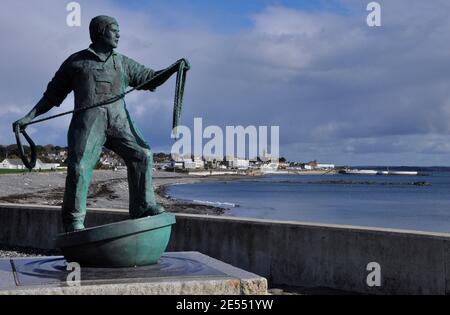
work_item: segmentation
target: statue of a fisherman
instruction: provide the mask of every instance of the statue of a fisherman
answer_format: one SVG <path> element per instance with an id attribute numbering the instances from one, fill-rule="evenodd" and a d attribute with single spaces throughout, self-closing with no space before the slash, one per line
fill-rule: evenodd
<path id="1" fill-rule="evenodd" d="M 129 210 L 131 219 L 157 215 L 165 211 L 162 206 L 156 204 L 152 181 L 153 156 L 149 146 L 131 119 L 123 97 L 114 103 L 74 113 L 68 132 L 68 168 L 62 212 L 63 225 L 67 233 L 84 229 L 87 193 L 93 170 L 99 159 L 103 146 L 115 152 L 125 160 L 128 170 L 129 195 L 130 199 Z M 70 92 L 74 90 L 75 102 L 75 109 L 98 103 L 125 92 L 127 87 L 137 87 L 157 76 L 156 80 L 138 89 L 152 91 L 171 77 L 177 70 L 176 65 L 160 71 L 154 71 L 121 54 L 115 53 L 120 38 L 118 22 L 114 18 L 106 16 L 98 16 L 91 21 L 89 29 L 92 42 L 89 48 L 71 55 L 62 65 L 49 84 L 43 97 L 27 115 L 13 124 L 13 128 L 26 126 L 36 117 L 47 112 L 52 108 L 61 104 Z M 185 70 L 189 70 L 189 64 L 184 58 Z"/>

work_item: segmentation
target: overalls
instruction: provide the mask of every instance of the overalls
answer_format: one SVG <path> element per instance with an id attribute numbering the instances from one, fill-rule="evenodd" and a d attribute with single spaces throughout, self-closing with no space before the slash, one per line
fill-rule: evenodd
<path id="1" fill-rule="evenodd" d="M 132 121 L 125 105 L 125 101 L 122 99 L 111 104 L 79 112 L 73 115 L 68 134 L 68 167 L 62 213 L 63 223 L 67 232 L 84 228 L 84 222 L 86 214 L 86 202 L 90 180 L 94 169 L 100 157 L 103 146 L 113 151 L 123 158 L 128 168 L 129 200 L 129 210 L 131 218 L 138 218 L 144 215 L 158 214 L 163 209 L 156 204 L 152 183 L 153 156 L 150 148 Z M 73 55 L 66 61 L 49 84 L 48 88 L 44 96 L 58 106 L 72 89 L 75 95 L 75 109 L 97 103 L 123 93 L 128 86 L 135 86 L 152 77 L 153 71 L 124 56 L 114 53 L 104 60 L 90 48 Z"/>

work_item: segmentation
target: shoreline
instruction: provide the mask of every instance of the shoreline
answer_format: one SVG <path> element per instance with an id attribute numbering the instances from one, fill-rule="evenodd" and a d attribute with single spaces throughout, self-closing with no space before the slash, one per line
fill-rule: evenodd
<path id="1" fill-rule="evenodd" d="M 202 204 L 184 200 L 177 199 L 170 196 L 167 191 L 171 186 L 179 184 L 192 184 L 204 182 L 224 182 L 245 179 L 249 177 L 245 175 L 228 175 L 200 176 L 187 175 L 186 177 L 180 177 L 185 179 L 177 182 L 155 184 L 155 193 L 157 198 L 157 202 L 163 206 L 168 211 L 174 213 L 200 214 L 213 215 L 222 215 L 229 209 L 226 207 L 222 207 Z"/>
<path id="2" fill-rule="evenodd" d="M 0 176 L 0 202 L 15 204 L 33 204 L 40 205 L 61 206 L 63 200 L 66 174 L 59 172 L 53 173 L 28 173 L 4 176 Z M 167 191 L 171 185 L 180 184 L 191 184 L 203 182 L 209 182 L 243 180 L 255 177 L 253 176 L 231 174 L 207 176 L 201 176 L 155 171 L 153 178 L 153 184 L 157 203 L 162 205 L 168 212 L 179 213 L 214 215 L 222 215 L 227 211 L 227 207 L 222 207 L 200 204 L 183 200 L 179 200 L 168 195 Z M 128 211 L 129 203 L 127 171 L 95 171 L 89 187 L 87 202 L 87 208 L 106 208 L 121 209 Z"/>
<path id="3" fill-rule="evenodd" d="M 223 215 L 229 208 L 225 206 L 214 206 L 185 200 L 181 200 L 170 196 L 167 192 L 170 186 L 181 184 L 192 184 L 204 182 L 225 182 L 238 180 L 247 181 L 252 181 L 256 177 L 261 177 L 275 175 L 278 173 L 254 174 L 249 175 L 239 174 L 209 175 L 203 176 L 192 173 L 188 175 L 184 174 L 178 178 L 181 179 L 185 179 L 179 182 L 163 183 L 155 183 L 155 193 L 157 196 L 157 201 L 171 212 L 177 213 Z M 281 172 L 277 175 L 293 175 L 295 176 L 302 175 L 312 175 L 317 176 L 324 175 L 324 171 L 313 170 L 313 171 L 293 172 L 285 173 Z M 328 171 L 327 174 L 332 175 L 338 174 L 334 171 L 332 172 Z"/>
<path id="4" fill-rule="evenodd" d="M 64 195 L 66 172 L 49 172 L 43 173 L 33 172 L 31 173 L 12 174 L 0 176 L 0 202 L 16 204 L 34 204 L 39 205 L 62 206 Z M 154 171 L 153 178 L 153 185 L 155 192 L 156 202 L 164 207 L 168 212 L 211 215 L 224 215 L 229 208 L 225 206 L 208 205 L 186 200 L 181 200 L 171 197 L 167 192 L 170 186 L 178 184 L 189 184 L 209 182 L 225 182 L 238 180 L 251 181 L 258 177 L 274 175 L 275 174 L 228 174 L 208 175 L 176 173 L 161 171 Z M 87 203 L 87 208 L 108 208 L 128 210 L 129 206 L 129 201 L 127 171 L 95 170 L 89 188 Z M 298 173 L 291 173 L 287 175 L 322 175 L 324 171 L 306 171 Z"/>

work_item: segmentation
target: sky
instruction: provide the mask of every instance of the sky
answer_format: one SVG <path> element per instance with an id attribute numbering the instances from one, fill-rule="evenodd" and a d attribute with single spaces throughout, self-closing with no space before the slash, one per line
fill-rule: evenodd
<path id="1" fill-rule="evenodd" d="M 366 22 L 368 0 L 277 0 L 140 0 L 124 1 L 114 0 L 78 1 L 81 6 L 81 27 L 69 27 L 66 23 L 68 0 L 3 0 L 0 15 L 0 33 L 2 40 L 0 55 L 0 144 L 15 143 L 10 124 L 24 115 L 39 101 L 49 81 L 64 60 L 70 55 L 89 46 L 88 24 L 92 17 L 102 14 L 114 16 L 120 22 L 121 38 L 117 51 L 155 70 L 163 69 L 182 57 L 188 58 L 192 66 L 187 79 L 182 120 L 183 125 L 192 127 L 195 117 L 203 118 L 203 126 L 280 126 L 280 155 L 292 161 L 317 161 L 342 165 L 383 165 L 450 166 L 450 18 L 450 1 L 396 0 L 380 1 L 382 26 L 369 28 Z M 130 94 L 126 99 L 128 110 L 154 151 L 169 151 L 174 141 L 170 136 L 175 79 L 173 78 L 154 93 L 141 91 Z M 37 144 L 65 145 L 70 116 L 28 127 L 28 131 Z M 71 93 L 61 107 L 52 109 L 49 115 L 73 109 L 73 97 Z"/>

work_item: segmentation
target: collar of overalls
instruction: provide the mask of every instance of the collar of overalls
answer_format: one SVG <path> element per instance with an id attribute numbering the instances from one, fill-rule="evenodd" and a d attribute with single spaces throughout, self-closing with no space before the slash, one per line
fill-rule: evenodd
<path id="1" fill-rule="evenodd" d="M 93 47 L 92 43 L 87 50 L 88 51 L 95 55 L 100 61 L 105 62 L 112 56 L 116 56 L 117 54 L 113 49 L 112 52 L 108 57 L 102 57 L 98 54 L 97 54 L 93 48 Z"/>

